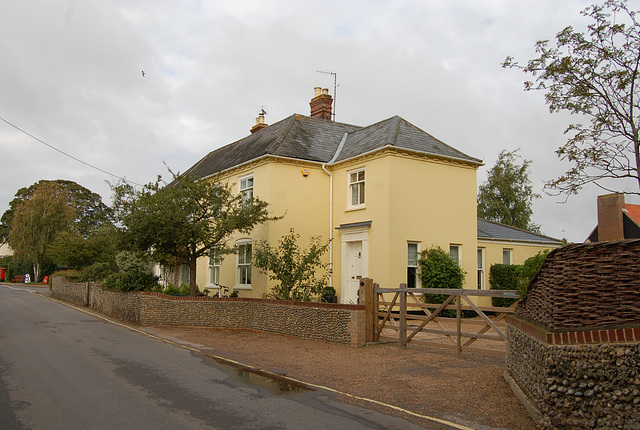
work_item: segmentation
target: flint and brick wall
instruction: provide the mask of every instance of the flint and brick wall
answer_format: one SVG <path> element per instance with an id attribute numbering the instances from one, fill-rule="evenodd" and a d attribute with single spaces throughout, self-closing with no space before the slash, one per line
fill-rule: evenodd
<path id="1" fill-rule="evenodd" d="M 241 298 L 177 297 L 151 292 L 125 293 L 92 285 L 71 283 L 60 277 L 55 277 L 52 281 L 52 296 L 81 305 L 88 306 L 106 315 L 144 326 L 186 326 L 211 327 L 252 330 L 293 336 L 308 339 L 342 343 L 357 346 L 365 346 L 365 306 Z M 87 288 L 89 288 L 89 304 L 87 304 Z"/>
<path id="2" fill-rule="evenodd" d="M 508 372 L 526 396 L 540 412 L 540 425 L 549 428 L 582 429 L 596 428 L 601 429 L 640 429 L 640 341 L 575 342 L 578 337 L 586 339 L 596 338 L 623 339 L 622 335 L 634 332 L 625 329 L 593 330 L 575 332 L 553 333 L 516 317 L 508 317 L 507 335 L 509 348 L 506 363 Z"/>
<path id="3" fill-rule="evenodd" d="M 87 284 L 83 283 L 75 283 L 67 281 L 66 278 L 58 276 L 53 276 L 51 282 L 52 296 L 72 303 L 86 305 L 87 291 Z"/>
<path id="4" fill-rule="evenodd" d="M 506 363 L 507 373 L 537 411 L 539 425 L 544 428 L 583 429 L 640 429 L 640 305 L 640 240 L 572 245 L 551 252 L 540 271 L 529 286 L 527 297 L 517 306 L 515 315 L 507 317 L 508 350 Z"/>

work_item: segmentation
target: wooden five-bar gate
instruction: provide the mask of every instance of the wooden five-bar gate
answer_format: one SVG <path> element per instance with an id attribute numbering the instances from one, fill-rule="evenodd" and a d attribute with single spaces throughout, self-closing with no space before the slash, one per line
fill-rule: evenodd
<path id="1" fill-rule="evenodd" d="M 408 288 L 402 283 L 398 289 L 381 288 L 370 279 L 364 277 L 360 284 L 360 303 L 367 306 L 366 324 L 367 328 L 366 338 L 367 342 L 393 341 L 405 347 L 411 340 L 429 343 L 440 347 L 455 348 L 460 352 L 464 349 L 494 352 L 503 352 L 506 335 L 504 331 L 504 318 L 514 311 L 515 303 L 510 307 L 480 306 L 474 302 L 473 297 L 488 297 L 519 298 L 515 290 L 484 290 L 417 288 Z M 423 295 L 442 295 L 446 298 L 442 304 L 426 303 L 421 299 Z M 456 318 L 445 318 L 440 313 L 446 309 L 455 310 Z M 479 347 L 470 345 L 481 339 L 490 346 Z M 463 318 L 463 311 L 467 314 L 467 318 Z"/>

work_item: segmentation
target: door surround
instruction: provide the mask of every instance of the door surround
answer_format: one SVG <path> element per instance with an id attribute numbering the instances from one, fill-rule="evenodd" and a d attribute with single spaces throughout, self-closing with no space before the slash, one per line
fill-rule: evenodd
<path id="1" fill-rule="evenodd" d="M 341 298 L 340 302 L 344 304 L 357 304 L 358 299 L 357 294 L 358 289 L 351 287 L 351 272 L 349 249 L 348 243 L 361 242 L 361 276 L 365 278 L 368 274 L 368 246 L 369 225 L 360 225 L 352 227 L 346 226 L 342 226 L 339 228 L 341 235 Z"/>

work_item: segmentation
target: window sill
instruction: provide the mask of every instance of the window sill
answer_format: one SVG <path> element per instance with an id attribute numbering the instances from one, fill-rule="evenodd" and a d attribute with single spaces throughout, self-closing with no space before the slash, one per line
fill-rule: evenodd
<path id="1" fill-rule="evenodd" d="M 357 206 L 349 207 L 344 211 L 346 212 L 350 212 L 362 210 L 366 209 L 366 206 L 364 205 L 360 206 Z"/>
<path id="2" fill-rule="evenodd" d="M 252 290 L 252 288 L 250 284 L 248 285 L 239 285 L 232 288 L 235 290 Z"/>

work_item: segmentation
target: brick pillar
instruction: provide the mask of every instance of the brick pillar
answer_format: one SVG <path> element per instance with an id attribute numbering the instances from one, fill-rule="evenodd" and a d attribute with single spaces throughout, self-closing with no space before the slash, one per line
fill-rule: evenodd
<path id="1" fill-rule="evenodd" d="M 616 193 L 606 195 L 598 196 L 597 200 L 598 210 L 598 242 L 620 240 L 624 239 L 623 218 L 623 211 L 625 204 L 624 194 L 620 193 Z"/>

